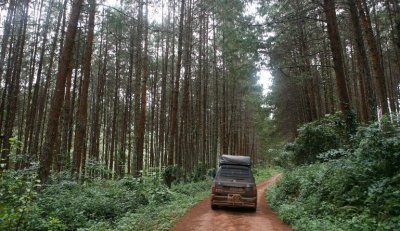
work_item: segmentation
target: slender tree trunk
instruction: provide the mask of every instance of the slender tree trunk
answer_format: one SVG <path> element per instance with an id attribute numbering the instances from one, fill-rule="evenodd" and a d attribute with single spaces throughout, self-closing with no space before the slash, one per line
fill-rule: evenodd
<path id="1" fill-rule="evenodd" d="M 379 104 L 382 110 L 382 114 L 386 114 L 389 113 L 387 98 L 385 79 L 384 71 L 381 62 L 377 42 L 374 36 L 373 32 L 367 4 L 365 0 L 356 0 L 362 23 L 366 34 L 366 38 L 372 63 L 372 68 L 375 80 L 376 86 L 377 97 L 379 102 Z"/>
<path id="2" fill-rule="evenodd" d="M 363 41 L 361 25 L 360 26 L 359 17 L 355 2 L 352 0 L 348 1 L 353 28 L 353 35 L 355 39 L 356 47 L 356 51 L 359 75 L 359 84 L 361 95 L 361 100 L 362 118 L 366 123 L 370 118 L 374 118 L 376 114 L 376 105 L 374 93 L 372 88 L 371 75 L 366 52 L 365 46 Z"/>
<path id="3" fill-rule="evenodd" d="M 76 161 L 74 165 L 74 173 L 78 175 L 81 171 L 85 170 L 81 167 L 84 165 L 82 161 L 85 160 L 84 156 L 86 156 L 85 151 L 86 136 L 87 122 L 87 111 L 88 93 L 90 81 L 92 52 L 94 32 L 96 1 L 94 0 L 90 0 L 89 4 L 89 16 L 88 29 L 84 54 L 83 65 L 83 78 L 79 96 L 78 101 L 78 109 L 76 113 L 76 119 L 77 117 L 76 126 L 74 148 L 74 156 Z"/>
<path id="4" fill-rule="evenodd" d="M 51 1 L 48 12 L 46 17 L 46 21 L 44 27 L 43 38 L 41 46 L 40 58 L 39 59 L 39 64 L 37 72 L 36 82 L 34 85 L 34 90 L 32 100 L 32 104 L 28 118 L 27 128 L 26 136 L 29 141 L 28 147 L 24 147 L 27 151 L 33 158 L 34 153 L 31 152 L 35 141 L 34 138 L 34 133 L 36 124 L 40 122 L 37 117 L 38 107 L 40 103 L 39 98 L 39 92 L 40 90 L 42 73 L 46 49 L 44 48 L 47 44 L 48 38 L 48 30 L 49 32 L 51 10 L 53 9 L 53 1 Z M 58 27 L 56 29 L 58 32 Z"/>
<path id="5" fill-rule="evenodd" d="M 8 47 L 12 28 L 12 22 L 14 19 L 15 12 L 16 6 L 15 0 L 11 0 L 9 3 L 9 8 L 8 6 L 7 15 L 4 24 L 4 28 L 1 45 L 0 58 L 0 82 L 2 82 L 2 78 L 4 70 L 5 64 L 5 57 L 7 53 L 7 45 Z"/>
<path id="6" fill-rule="evenodd" d="M 29 0 L 25 0 L 21 7 L 21 22 L 18 31 L 18 37 L 17 41 L 16 46 L 13 52 L 13 61 L 12 71 L 8 73 L 11 77 L 11 81 L 8 87 L 7 94 L 6 112 L 5 125 L 5 131 L 3 140 L 3 144 L 1 152 L 1 157 L 0 164 L 4 164 L 4 167 L 1 169 L 9 169 L 9 161 L 10 147 L 9 138 L 13 136 L 14 124 L 17 110 L 18 98 L 20 90 L 20 84 L 22 64 L 25 41 L 28 16 Z"/>
<path id="7" fill-rule="evenodd" d="M 24 134 L 23 149 L 22 153 L 27 153 L 28 141 L 29 135 L 31 128 L 31 127 L 34 122 L 32 114 L 33 109 L 33 105 L 34 103 L 32 99 L 32 89 L 35 72 L 38 49 L 39 39 L 39 31 L 42 26 L 41 22 L 43 7 L 43 0 L 40 3 L 39 10 L 39 14 L 37 17 L 37 21 L 35 22 L 34 45 L 32 51 L 31 59 L 30 61 L 28 87 L 27 94 L 27 98 L 26 102 L 27 106 L 26 112 L 27 110 L 25 129 Z M 51 14 L 50 13 L 49 11 L 47 15 Z M 41 65 L 40 62 L 39 65 Z"/>
<path id="8" fill-rule="evenodd" d="M 180 157 L 179 161 L 181 165 L 188 169 L 187 167 L 186 160 L 184 156 L 189 156 L 192 152 L 189 147 L 188 131 L 191 131 L 188 127 L 190 99 L 189 98 L 190 85 L 191 65 L 191 46 L 190 41 L 192 32 L 191 23 L 192 18 L 191 11 L 191 7 L 192 1 L 189 1 L 188 8 L 188 15 L 186 19 L 186 24 L 184 36 L 185 41 L 184 44 L 184 67 L 185 71 L 183 81 L 183 95 L 181 103 L 180 129 L 179 136 L 179 141 L 178 145 L 180 146 L 179 151 L 180 149 L 179 157 Z"/>
<path id="9" fill-rule="evenodd" d="M 174 85 L 172 91 L 171 124 L 171 128 L 169 146 L 168 165 L 172 165 L 176 162 L 175 155 L 177 151 L 176 138 L 178 131 L 178 105 L 179 87 L 181 71 L 182 60 L 182 56 L 183 50 L 182 52 L 183 42 L 183 25 L 185 13 L 185 0 L 181 0 L 179 25 L 178 44 L 178 52 L 176 64 L 175 76 Z"/>
<path id="10" fill-rule="evenodd" d="M 93 110 L 92 127 L 90 141 L 90 147 L 89 152 L 92 158 L 96 161 L 100 161 L 100 136 L 102 124 L 101 122 L 102 114 L 102 109 L 104 96 L 105 86 L 105 80 L 107 72 L 108 57 L 109 49 L 108 40 L 109 32 L 106 28 L 104 42 L 101 36 L 101 43 L 99 59 L 98 66 L 97 80 L 94 103 L 93 108 L 95 109 Z M 102 23 L 101 27 L 103 32 L 104 23 Z M 104 45 L 104 55 L 102 48 Z M 105 27 L 108 28 L 108 26 Z"/>
<path id="11" fill-rule="evenodd" d="M 342 53 L 341 42 L 337 22 L 335 9 L 334 0 L 324 0 L 323 6 L 326 16 L 328 32 L 330 43 L 330 45 L 333 57 L 334 68 L 336 76 L 336 83 L 340 109 L 345 117 L 348 129 L 352 129 L 353 125 L 349 98 L 347 90 Z"/>
<path id="12" fill-rule="evenodd" d="M 49 119 L 47 125 L 47 129 L 45 145 L 40 157 L 40 164 L 39 175 L 42 182 L 46 183 L 50 174 L 51 167 L 53 162 L 54 150 L 56 141 L 58 134 L 58 124 L 64 99 L 65 85 L 67 78 L 71 73 L 72 54 L 75 41 L 74 41 L 76 33 L 81 9 L 83 0 L 74 0 L 71 11 L 68 25 L 66 35 L 65 43 L 62 50 L 61 57 L 60 65 L 60 69 L 57 75 L 55 94 L 54 94 L 50 110 Z"/>
<path id="13" fill-rule="evenodd" d="M 161 88 L 160 111 L 160 118 L 159 139 L 158 137 L 159 143 L 159 155 L 161 156 L 163 165 L 167 164 L 167 157 L 165 149 L 166 145 L 165 146 L 166 130 L 166 115 L 167 107 L 166 109 L 167 101 L 167 94 L 166 96 L 167 88 L 167 76 L 168 72 L 169 54 L 170 35 L 168 34 L 166 35 L 164 60 L 162 65 L 161 84 Z M 170 18 L 170 13 L 169 11 L 167 18 L 167 23 L 166 27 L 168 31 L 169 30 Z"/>
<path id="14" fill-rule="evenodd" d="M 218 139 L 219 135 L 219 131 L 220 111 L 220 106 L 219 87 L 219 83 L 218 62 L 217 54 L 216 33 L 216 28 L 215 15 L 213 15 L 213 68 L 213 73 L 215 80 L 215 93 L 214 98 L 215 100 L 214 105 L 215 103 L 214 111 L 215 109 L 214 116 L 214 131 L 212 154 L 214 155 L 211 163 L 211 167 L 216 167 L 217 163 L 216 163 L 218 155 L 218 144 L 220 139 Z"/>
<path id="15" fill-rule="evenodd" d="M 136 41 L 136 65 L 135 96 L 135 111 L 134 109 L 135 117 L 135 144 L 136 164 L 135 175 L 138 176 L 142 173 L 140 173 L 143 167 L 143 150 L 139 150 L 139 144 L 140 140 L 139 129 L 141 107 L 141 91 L 141 87 L 142 69 L 142 52 L 143 30 L 143 0 L 139 0 L 138 3 L 139 4 L 138 9 L 138 16 L 137 35 L 138 37 Z"/>
<path id="16" fill-rule="evenodd" d="M 137 136 L 136 141 L 136 146 L 137 162 L 138 160 L 137 167 L 137 172 L 140 176 L 140 173 L 143 169 L 143 162 L 144 140 L 145 135 L 146 113 L 146 109 L 147 95 L 146 97 L 147 89 L 147 82 L 149 74 L 148 67 L 148 1 L 146 0 L 146 14 L 143 18 L 145 31 L 144 29 L 144 42 L 143 63 L 141 68 L 143 68 L 143 75 L 141 79 L 142 83 L 141 82 L 140 111 Z"/>
<path id="17" fill-rule="evenodd" d="M 52 69 L 53 69 L 55 52 L 57 47 L 58 37 L 62 18 L 66 9 L 67 4 L 68 0 L 64 0 L 63 7 L 60 11 L 58 16 L 55 35 L 52 44 L 49 61 L 49 66 L 46 75 L 45 86 L 40 90 L 38 98 L 37 114 L 38 114 L 33 136 L 33 142 L 29 148 L 31 155 L 37 156 L 41 140 L 41 134 L 44 129 L 43 122 L 45 115 L 47 98 L 48 94 L 48 90 L 50 86 L 50 81 Z"/>

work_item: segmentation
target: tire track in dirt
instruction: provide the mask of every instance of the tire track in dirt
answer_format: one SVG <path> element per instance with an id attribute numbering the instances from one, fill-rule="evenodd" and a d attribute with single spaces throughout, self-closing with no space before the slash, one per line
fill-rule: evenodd
<path id="1" fill-rule="evenodd" d="M 292 229 L 281 221 L 274 212 L 270 209 L 265 200 L 264 193 L 268 186 L 277 180 L 282 174 L 277 174 L 262 182 L 257 185 L 258 197 L 257 205 L 258 204 L 256 212 L 253 212 L 249 210 L 236 208 L 221 208 L 217 210 L 212 210 L 210 207 L 210 196 L 197 204 L 184 215 L 169 231 L 243 231 L 291 231 Z"/>

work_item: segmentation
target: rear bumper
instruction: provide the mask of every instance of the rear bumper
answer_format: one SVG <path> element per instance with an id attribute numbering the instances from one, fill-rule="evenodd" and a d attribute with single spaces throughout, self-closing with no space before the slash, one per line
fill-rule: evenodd
<path id="1" fill-rule="evenodd" d="M 232 194 L 224 195 L 224 196 L 212 194 L 211 197 L 211 204 L 214 205 L 220 206 L 235 207 L 246 207 L 255 208 L 257 205 L 257 197 L 244 197 L 240 196 L 240 198 L 236 198 L 238 194 Z"/>

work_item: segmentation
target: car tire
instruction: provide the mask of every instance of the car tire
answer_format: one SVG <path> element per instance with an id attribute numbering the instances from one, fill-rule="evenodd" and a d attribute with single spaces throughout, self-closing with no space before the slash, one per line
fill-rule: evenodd
<path id="1" fill-rule="evenodd" d="M 218 207 L 218 206 L 211 203 L 211 208 L 212 210 L 216 210 Z"/>

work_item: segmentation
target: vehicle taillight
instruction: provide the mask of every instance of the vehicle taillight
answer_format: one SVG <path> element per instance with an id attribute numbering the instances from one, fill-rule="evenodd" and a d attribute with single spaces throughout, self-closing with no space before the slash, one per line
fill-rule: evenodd
<path id="1" fill-rule="evenodd" d="M 257 195 L 257 188 L 255 184 L 253 187 L 253 191 L 254 195 Z"/>
<path id="2" fill-rule="evenodd" d="M 214 181 L 212 184 L 211 190 L 212 188 L 212 193 L 215 193 L 216 191 L 216 186 Z"/>

